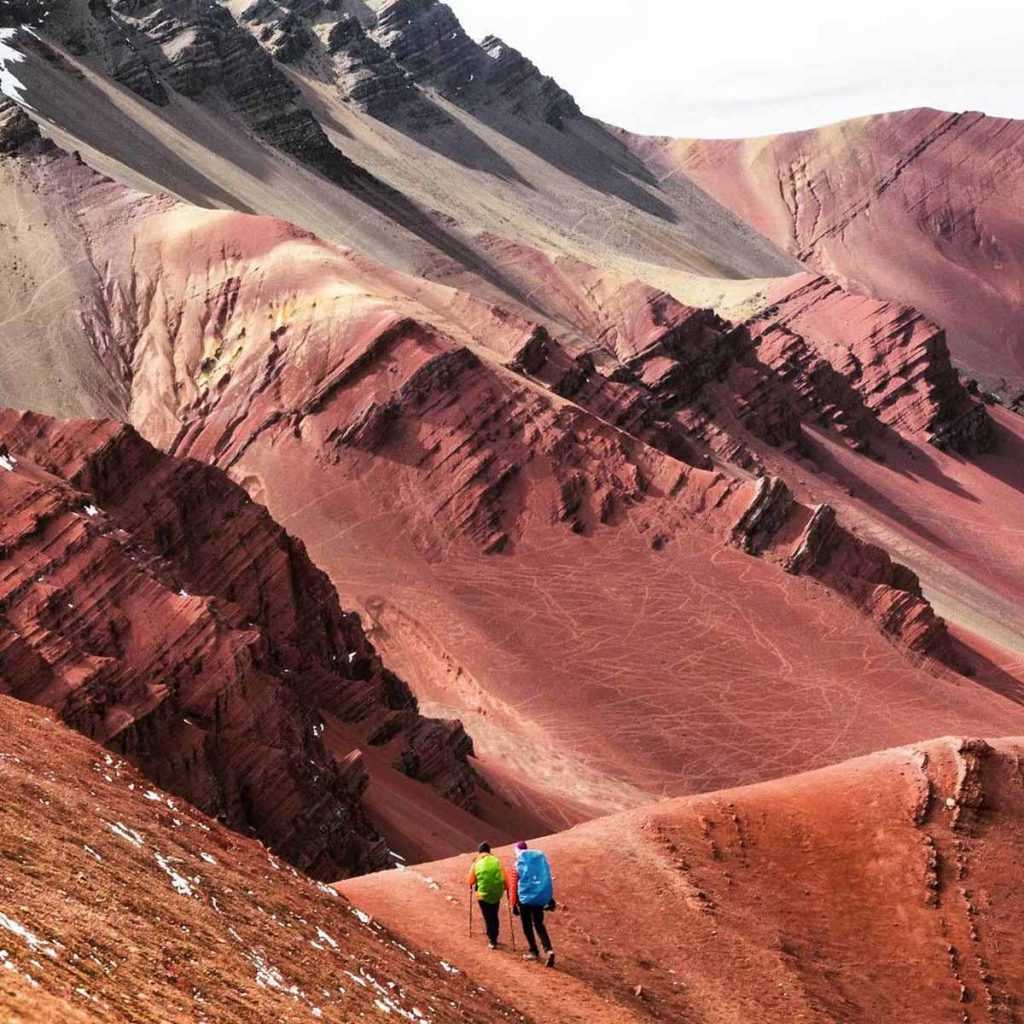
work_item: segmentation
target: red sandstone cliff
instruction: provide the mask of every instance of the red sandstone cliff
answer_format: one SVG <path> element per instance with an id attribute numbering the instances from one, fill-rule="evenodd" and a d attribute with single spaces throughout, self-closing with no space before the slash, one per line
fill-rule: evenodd
<path id="1" fill-rule="evenodd" d="M 407 686 L 384 667 L 353 614 L 341 611 L 332 583 L 311 564 L 303 548 L 219 471 L 195 462 L 171 459 L 149 446 L 130 428 L 108 422 L 62 421 L 7 411 L 0 418 L 6 465 L 0 479 L 3 494 L 0 680 L 6 693 L 55 708 L 66 722 L 132 759 L 157 782 L 236 827 L 252 830 L 284 855 L 312 872 L 325 876 L 383 866 L 387 851 L 359 805 L 368 780 L 357 751 L 337 761 L 324 749 L 322 712 L 348 722 L 368 744 L 392 743 L 397 768 L 434 786 L 463 807 L 475 807 L 475 779 L 465 760 L 473 747 L 459 724 L 423 719 Z"/>

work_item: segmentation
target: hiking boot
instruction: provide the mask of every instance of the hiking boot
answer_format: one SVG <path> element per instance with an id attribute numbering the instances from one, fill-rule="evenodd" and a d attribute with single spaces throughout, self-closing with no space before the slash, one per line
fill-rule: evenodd
<path id="1" fill-rule="evenodd" d="M 539 954 L 532 952 L 528 952 L 521 957 L 525 961 L 531 961 L 535 962 L 539 960 Z"/>
<path id="2" fill-rule="evenodd" d="M 555 965 L 555 954 L 553 950 L 545 950 L 545 966 L 548 968 L 553 968 Z"/>
<path id="3" fill-rule="evenodd" d="M 492 942 L 488 942 L 488 948 L 491 950 L 496 950 L 498 947 L 497 943 Z"/>

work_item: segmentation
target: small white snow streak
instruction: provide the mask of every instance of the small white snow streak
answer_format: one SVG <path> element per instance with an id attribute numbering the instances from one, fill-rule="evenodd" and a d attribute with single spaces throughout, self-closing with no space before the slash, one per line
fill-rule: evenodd
<path id="1" fill-rule="evenodd" d="M 9 472 L 14 472 L 14 460 L 8 456 L 0 456 L 0 466 Z"/>
<path id="2" fill-rule="evenodd" d="M 0 912 L 0 927 L 22 939 L 33 952 L 40 952 L 52 959 L 57 959 L 57 954 L 52 944 L 40 938 L 15 920 Z"/>
<path id="3" fill-rule="evenodd" d="M 205 852 L 201 852 L 200 855 L 201 859 L 207 863 L 212 865 L 216 865 L 217 863 L 216 859 L 210 854 Z"/>
<path id="4" fill-rule="evenodd" d="M 389 1015 L 393 1013 L 409 1021 L 414 1021 L 422 1017 L 416 1011 L 410 1012 L 396 1002 L 392 992 L 396 987 L 394 982 L 388 982 L 388 987 L 384 986 L 369 972 L 361 968 L 360 972 L 363 980 L 347 972 L 353 979 L 370 988 L 377 996 L 374 1001 L 378 1009 L 383 1013 Z"/>
<path id="5" fill-rule="evenodd" d="M 143 848 L 144 842 L 143 838 L 139 833 L 120 822 L 106 824 L 114 834 L 139 848 Z"/>
<path id="6" fill-rule="evenodd" d="M 256 978 L 256 984 L 261 987 L 287 991 L 283 977 L 278 969 L 265 960 L 262 955 L 253 950 L 247 953 L 248 958 L 253 962 L 257 969 Z"/>
<path id="7" fill-rule="evenodd" d="M 368 925 L 372 923 L 372 919 L 369 915 L 357 908 L 353 907 L 351 911 L 356 918 L 364 925 Z"/>
<path id="8" fill-rule="evenodd" d="M 184 896 L 194 897 L 195 893 L 188 881 L 174 870 L 169 863 L 159 852 L 154 851 L 154 855 L 157 862 L 160 867 L 168 876 L 175 891 Z"/>
<path id="9" fill-rule="evenodd" d="M 93 504 L 87 504 L 84 509 L 85 513 L 90 517 L 95 517 L 99 515 L 99 510 L 97 506 Z"/>

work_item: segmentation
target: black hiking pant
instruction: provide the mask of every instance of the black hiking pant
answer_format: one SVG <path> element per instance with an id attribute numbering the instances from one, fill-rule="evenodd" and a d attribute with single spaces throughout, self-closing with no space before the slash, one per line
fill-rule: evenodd
<path id="1" fill-rule="evenodd" d="M 497 944 L 500 928 L 500 901 L 496 903 L 490 903 L 486 901 L 477 899 L 484 920 L 487 937 L 489 942 L 493 944 Z"/>
<path id="2" fill-rule="evenodd" d="M 523 930 L 530 952 L 539 956 L 539 953 L 535 937 L 535 930 L 540 939 L 545 951 L 550 951 L 552 948 L 548 933 L 544 924 L 544 909 L 540 907 L 528 906 L 520 904 L 519 911 Z"/>

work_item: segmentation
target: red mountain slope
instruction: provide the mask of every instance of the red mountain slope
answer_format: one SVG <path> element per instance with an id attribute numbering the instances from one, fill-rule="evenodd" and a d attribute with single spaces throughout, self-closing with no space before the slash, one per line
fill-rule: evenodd
<path id="1" fill-rule="evenodd" d="M 1024 993 L 1018 925 L 1024 880 L 1019 852 L 1024 829 L 1021 741 L 946 739 L 878 754 L 776 782 L 678 800 L 590 823 L 537 843 L 552 859 L 559 910 L 547 919 L 558 957 L 556 973 L 504 957 L 492 990 L 544 1021 L 673 1020 L 709 1024 L 755 1020 L 770 1023 L 901 1020 L 911 1024 L 1015 1021 Z M 340 883 L 341 890 L 383 921 L 402 925 L 423 944 L 445 944 L 455 963 L 475 972 L 495 962 L 479 938 L 466 937 L 464 880 L 468 857 Z M 607 1015 L 591 1019 L 577 992 L 604 1000 Z"/>
<path id="2" fill-rule="evenodd" d="M 563 258 L 551 289 L 534 289 L 551 314 L 539 323 L 447 287 L 397 273 L 270 218 L 202 210 L 125 190 L 56 151 L 28 153 L 10 173 L 49 192 L 55 219 L 88 240 L 94 281 L 82 309 L 83 333 L 134 423 L 158 446 L 224 467 L 298 536 L 369 623 L 377 646 L 423 697 L 470 720 L 491 778 L 505 792 L 556 801 L 553 821 L 640 802 L 646 793 L 683 792 L 803 769 L 845 755 L 964 727 L 993 733 L 1020 714 L 1016 706 L 935 666 L 924 668 L 884 641 L 879 629 L 918 656 L 960 664 L 913 575 L 847 533 L 828 509 L 796 503 L 784 481 L 749 474 L 773 461 L 787 477 L 802 472 L 803 418 L 836 402 L 836 386 L 860 410 L 853 437 L 915 443 L 965 410 L 984 428 L 989 421 L 949 376 L 940 337 L 932 336 L 904 364 L 906 400 L 867 401 L 847 360 L 829 364 L 808 328 L 799 341 L 808 355 L 792 382 L 764 359 L 770 343 L 653 289 Z M 525 285 L 546 257 L 527 254 L 526 266 L 505 265 Z M 852 335 L 847 351 L 865 352 L 863 337 Z"/>
<path id="3" fill-rule="evenodd" d="M 132 759 L 156 781 L 239 829 L 251 829 L 295 863 L 327 877 L 389 864 L 386 846 L 367 820 L 359 801 L 369 781 L 358 747 L 388 744 L 391 764 L 471 810 L 476 809 L 476 782 L 466 760 L 473 747 L 459 724 L 421 718 L 409 688 L 383 666 L 354 615 L 341 611 L 329 580 L 311 564 L 303 548 L 221 473 L 202 464 L 167 458 L 122 425 L 95 421 L 61 421 L 7 411 L 0 414 L 2 521 L 0 532 L 0 682 L 5 692 L 56 709 L 66 722 Z M 348 747 L 326 752 L 324 715 L 349 724 Z"/>
<path id="4" fill-rule="evenodd" d="M 967 461 L 1005 435 L 955 377 L 941 330 L 907 306 L 855 296 L 818 278 L 777 279 L 799 266 L 684 179 L 660 179 L 527 62 L 495 40 L 477 47 L 440 3 L 377 3 L 353 12 L 314 2 L 286 11 L 279 3 L 121 2 L 95 10 L 77 0 L 38 37 L 19 34 L 22 74 L 44 134 L 79 148 L 118 182 L 41 140 L 24 111 L 5 110 L 1 193 L 18 226 L 0 245 L 38 353 L 4 337 L 10 370 L 0 384 L 10 403 L 65 413 L 90 400 L 164 449 L 217 464 L 299 536 L 373 630 L 375 644 L 420 693 L 470 716 L 490 779 L 562 820 L 640 801 L 647 794 L 760 778 L 951 729 L 990 734 L 1020 713 L 1017 706 L 954 673 L 980 653 L 954 645 L 914 576 L 889 557 L 894 494 L 921 502 L 897 548 L 912 552 L 937 515 L 953 471 L 975 475 L 978 520 L 994 533 L 992 565 L 1014 536 L 995 521 L 1018 508 L 989 463 Z M 860 477 L 894 477 L 876 505 L 856 506 Z M 62 281 L 61 319 L 52 331 L 37 298 Z M 730 324 L 686 295 L 711 295 L 747 321 Z M 161 185 L 217 211 L 126 188 L 124 180 L 153 193 Z M 281 212 L 324 238 L 276 219 L 236 211 Z M 759 275 L 755 282 L 708 281 L 702 274 Z M 851 522 L 880 545 L 865 544 L 848 531 Z"/>
<path id="5" fill-rule="evenodd" d="M 750 140 L 714 141 L 647 139 L 621 136 L 659 177 L 684 175 L 812 268 L 874 297 L 910 304 L 947 329 L 955 359 L 969 373 L 1013 399 L 1024 387 L 1024 353 L 1020 296 L 1024 280 L 1024 237 L 1020 224 L 1024 154 L 1024 123 L 971 113 L 957 114 L 921 109 L 858 119 L 804 132 Z"/>

